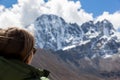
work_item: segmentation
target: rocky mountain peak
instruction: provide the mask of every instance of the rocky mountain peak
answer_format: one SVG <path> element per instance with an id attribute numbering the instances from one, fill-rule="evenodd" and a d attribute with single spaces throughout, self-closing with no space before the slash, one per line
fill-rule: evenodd
<path id="1" fill-rule="evenodd" d="M 119 39 L 120 39 L 116 33 L 116 31 L 111 23 L 107 20 L 99 21 L 96 23 L 93 22 L 95 21 L 91 21 L 84 23 L 80 26 L 75 23 L 74 24 L 68 23 L 65 22 L 64 19 L 55 15 L 42 15 L 36 19 L 34 25 L 35 25 L 35 29 L 36 41 L 37 47 L 46 49 L 50 49 L 55 51 L 63 49 L 64 50 L 69 49 L 75 47 L 84 45 L 84 46 L 88 47 L 88 43 L 90 49 L 88 50 L 97 49 L 101 50 L 104 49 L 110 49 L 110 47 L 106 45 L 116 45 L 120 43 Z M 114 44 L 112 40 L 114 40 L 115 43 Z M 114 39 L 115 38 L 117 39 Z"/>

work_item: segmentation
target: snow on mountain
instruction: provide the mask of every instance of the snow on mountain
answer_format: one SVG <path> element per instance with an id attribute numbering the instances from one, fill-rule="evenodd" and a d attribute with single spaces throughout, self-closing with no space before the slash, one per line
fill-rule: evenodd
<path id="1" fill-rule="evenodd" d="M 36 40 L 37 46 L 38 47 L 46 49 L 58 50 L 61 49 L 66 46 L 72 45 L 77 43 L 81 40 L 81 36 L 82 34 L 81 30 L 77 24 L 70 24 L 66 23 L 63 19 L 57 16 L 53 15 L 43 15 L 39 17 L 38 17 L 35 22 L 35 27 L 36 31 L 35 32 L 36 36 Z"/>
<path id="2" fill-rule="evenodd" d="M 46 49 L 50 49 L 56 51 L 61 50 L 65 50 L 63 51 L 70 49 L 74 51 L 75 49 L 77 53 L 83 52 L 86 53 L 87 56 L 92 57 L 96 55 L 97 54 L 102 56 L 105 55 L 107 56 L 107 54 L 110 55 L 114 53 L 118 53 L 118 49 L 120 48 L 120 33 L 115 30 L 113 26 L 108 20 L 104 20 L 100 22 L 95 23 L 92 21 L 87 22 L 83 24 L 80 26 L 75 23 L 75 24 L 66 23 L 62 18 L 55 15 L 42 15 L 36 19 L 34 24 L 35 26 L 36 43 L 37 47 L 43 48 Z"/>

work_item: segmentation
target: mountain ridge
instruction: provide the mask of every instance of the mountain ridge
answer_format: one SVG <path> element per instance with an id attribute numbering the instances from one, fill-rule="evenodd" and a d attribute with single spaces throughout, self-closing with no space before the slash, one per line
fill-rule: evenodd
<path id="1" fill-rule="evenodd" d="M 100 22 L 99 21 L 95 23 L 92 21 L 91 21 L 84 23 L 80 26 L 75 23 L 74 24 L 66 23 L 62 18 L 55 15 L 42 15 L 36 19 L 34 24 L 35 26 L 36 43 L 37 47 L 45 49 L 50 49 L 56 51 L 61 50 L 65 50 L 77 47 L 79 47 L 81 48 L 80 51 L 82 52 L 86 52 L 86 50 L 82 48 L 79 46 L 85 46 L 84 48 L 88 49 L 87 52 L 92 52 L 96 50 L 100 53 L 98 54 L 102 54 L 107 55 L 105 54 L 111 51 L 111 53 L 117 53 L 119 51 L 120 45 L 120 39 L 119 34 L 114 28 L 112 24 L 107 20 L 106 19 Z M 95 56 L 96 55 L 92 55 L 91 57 Z M 99 51 L 103 51 L 102 53 Z M 87 48 L 91 48 L 89 49 Z"/>

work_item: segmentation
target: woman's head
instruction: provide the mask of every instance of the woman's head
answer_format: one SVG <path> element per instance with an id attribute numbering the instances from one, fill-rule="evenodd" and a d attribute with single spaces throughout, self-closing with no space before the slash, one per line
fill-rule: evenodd
<path id="1" fill-rule="evenodd" d="M 21 29 L 13 27 L 13 28 L 4 29 L 0 29 L 0 55 L 5 56 L 3 57 L 9 58 L 18 59 L 25 62 L 25 63 L 29 63 L 29 60 L 28 60 L 31 56 L 33 53 L 35 43 L 34 38 L 30 33 L 23 29 Z"/>

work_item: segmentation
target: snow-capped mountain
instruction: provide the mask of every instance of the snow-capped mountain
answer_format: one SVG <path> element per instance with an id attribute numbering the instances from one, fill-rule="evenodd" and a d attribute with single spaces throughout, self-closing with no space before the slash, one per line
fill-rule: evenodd
<path id="1" fill-rule="evenodd" d="M 63 19 L 57 16 L 53 15 L 43 15 L 39 17 L 38 17 L 35 22 L 36 36 L 37 47 L 43 48 L 46 49 L 58 50 L 62 49 L 64 47 L 79 43 L 81 41 L 82 37 L 81 34 L 82 36 L 82 31 L 78 25 L 76 24 L 70 24 L 66 23 Z"/>
<path id="2" fill-rule="evenodd" d="M 36 19 L 34 24 L 35 26 L 35 31 L 37 47 L 43 48 L 46 49 L 50 49 L 55 51 L 60 50 L 66 50 L 71 48 L 80 47 L 80 51 L 88 51 L 88 52 L 92 51 L 96 51 L 105 52 L 109 54 L 112 54 L 108 52 L 112 50 L 114 50 L 111 52 L 117 52 L 120 46 L 120 40 L 119 33 L 115 30 L 113 26 L 108 20 L 104 20 L 100 22 L 95 23 L 92 21 L 87 22 L 83 24 L 80 26 L 75 23 L 76 24 L 71 24 L 67 23 L 60 17 L 53 15 L 42 15 Z M 84 50 L 83 47 L 83 46 L 85 46 Z"/>
<path id="3" fill-rule="evenodd" d="M 39 52 L 39 49 L 38 49 L 37 53 L 37 58 L 35 61 L 39 59 L 42 59 L 37 62 L 42 61 L 49 61 L 47 62 L 50 64 L 46 64 L 41 66 L 47 66 L 47 69 L 51 70 L 51 73 L 53 70 L 57 71 L 55 70 L 60 70 L 60 71 L 57 72 L 60 73 L 60 76 L 63 72 L 59 69 L 64 69 L 61 67 L 55 67 L 58 69 L 54 70 L 53 65 L 53 64 L 61 65 L 64 67 L 70 68 L 70 71 L 72 71 L 78 74 L 77 78 L 80 75 L 87 75 L 85 76 L 81 76 L 87 79 L 81 79 L 84 80 L 113 80 L 114 78 L 118 80 L 120 79 L 120 60 L 119 62 L 120 56 L 120 33 L 115 30 L 113 25 L 107 20 L 100 21 L 95 23 L 94 21 L 91 21 L 84 23 L 80 26 L 75 23 L 75 24 L 66 23 L 62 18 L 55 15 L 41 15 L 36 19 L 34 23 L 36 40 L 36 47 L 41 48 Z M 62 77 L 58 77 L 56 80 L 60 79 Z M 54 74 L 55 78 L 56 76 L 56 71 Z M 44 57 L 38 57 L 42 55 Z M 50 58 L 46 58 L 46 54 L 48 57 Z M 50 62 L 54 61 L 53 62 L 53 63 Z M 63 75 L 65 77 L 64 73 Z M 43 53 L 42 51 L 43 49 Z M 94 75 L 94 79 L 93 77 Z"/>

